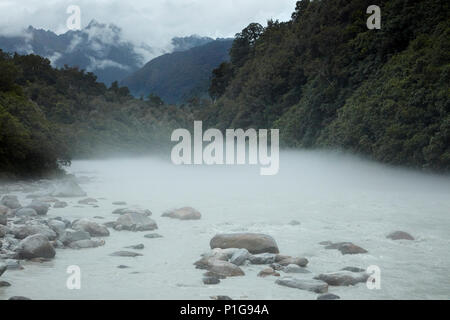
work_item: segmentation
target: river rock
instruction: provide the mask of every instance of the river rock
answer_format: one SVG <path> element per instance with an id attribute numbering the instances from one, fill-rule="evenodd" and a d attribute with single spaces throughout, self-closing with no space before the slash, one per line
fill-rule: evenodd
<path id="1" fill-rule="evenodd" d="M 60 237 L 59 240 L 64 243 L 63 244 L 67 245 L 73 242 L 79 241 L 82 240 L 88 240 L 91 238 L 89 233 L 85 231 L 80 230 L 66 229 Z"/>
<path id="2" fill-rule="evenodd" d="M 151 216 L 152 214 L 152 212 L 151 211 L 147 209 L 131 208 L 119 208 L 117 209 L 116 209 L 112 212 L 113 214 L 122 215 L 129 213 L 133 213 L 140 214 L 146 216 Z"/>
<path id="3" fill-rule="evenodd" d="M 337 300 L 341 298 L 337 295 L 331 293 L 327 293 L 325 294 L 319 295 L 317 298 L 317 300 Z"/>
<path id="4" fill-rule="evenodd" d="M 249 258 L 250 254 L 247 249 L 241 248 L 243 249 L 238 249 L 234 252 L 229 260 L 229 262 L 230 262 L 238 266 L 239 266 L 243 265 L 248 258 Z"/>
<path id="5" fill-rule="evenodd" d="M 58 182 L 55 187 L 57 189 L 51 193 L 51 196 L 58 197 L 82 197 L 86 196 L 86 194 L 78 184 L 74 181 L 70 179 L 66 180 L 65 180 Z"/>
<path id="6" fill-rule="evenodd" d="M 106 243 L 105 242 L 104 240 L 92 239 L 86 239 L 84 240 L 80 240 L 72 242 L 69 245 L 70 248 L 75 249 L 95 248 L 101 246 L 102 246 Z"/>
<path id="7" fill-rule="evenodd" d="M 83 204 L 88 205 L 93 204 L 99 202 L 96 199 L 92 198 L 85 198 L 87 199 L 79 200 L 78 202 L 79 204 Z"/>
<path id="8" fill-rule="evenodd" d="M 306 258 L 302 257 L 294 257 L 282 255 L 277 255 L 276 257 L 276 261 L 274 261 L 282 266 L 284 266 L 293 265 L 291 264 L 297 265 L 301 267 L 306 267 L 309 261 Z"/>
<path id="9" fill-rule="evenodd" d="M 313 278 L 319 280 L 326 282 L 328 285 L 337 286 L 346 286 L 355 285 L 361 282 L 366 282 L 369 276 L 367 273 L 363 272 L 357 273 L 349 271 L 336 271 L 338 272 L 327 273 L 319 275 Z"/>
<path id="10" fill-rule="evenodd" d="M 76 230 L 84 231 L 89 233 L 91 237 L 105 237 L 110 235 L 109 231 L 105 226 L 101 225 L 94 221 L 88 219 L 82 218 L 84 219 L 77 220 L 72 223 L 72 227 L 75 231 Z"/>
<path id="11" fill-rule="evenodd" d="M 341 242 L 337 243 L 333 243 L 326 246 L 325 249 L 336 249 L 340 251 L 343 255 L 350 254 L 358 254 L 367 253 L 368 251 L 350 242 Z"/>
<path id="12" fill-rule="evenodd" d="M 128 204 L 124 201 L 116 201 L 111 204 L 115 205 L 126 205 Z"/>
<path id="13" fill-rule="evenodd" d="M 0 288 L 5 287 L 10 287 L 11 285 L 9 282 L 5 281 L 0 281 Z"/>
<path id="14" fill-rule="evenodd" d="M 35 210 L 38 215 L 46 215 L 50 207 L 51 206 L 47 203 L 36 200 L 33 200 L 27 207 L 27 208 L 31 208 Z"/>
<path id="15" fill-rule="evenodd" d="M 144 235 L 145 238 L 151 239 L 162 238 L 163 236 L 157 233 L 152 233 Z"/>
<path id="16" fill-rule="evenodd" d="M 17 196 L 11 195 L 7 195 L 3 196 L 0 202 L 2 205 L 7 207 L 11 209 L 17 209 L 21 207 L 21 206 L 18 200 Z"/>
<path id="17" fill-rule="evenodd" d="M 267 253 L 279 253 L 279 249 L 275 241 L 271 236 L 263 234 L 251 233 L 235 233 L 231 234 L 219 234 L 213 237 L 210 242 L 210 248 L 220 248 L 224 249 L 229 248 L 242 248 L 247 249 L 250 253 L 254 254 Z"/>
<path id="18" fill-rule="evenodd" d="M 387 234 L 387 238 L 394 240 L 414 240 L 414 237 L 409 234 L 409 233 L 402 231 L 396 231 L 394 232 L 393 232 L 388 235 Z"/>
<path id="19" fill-rule="evenodd" d="M 311 273 L 310 271 L 303 267 L 301 267 L 296 264 L 289 264 L 283 268 L 283 272 L 288 273 L 307 273 Z"/>
<path id="20" fill-rule="evenodd" d="M 53 208 L 64 208 L 68 206 L 67 202 L 63 201 L 58 201 L 54 203 Z"/>
<path id="21" fill-rule="evenodd" d="M 218 284 L 220 283 L 220 279 L 217 278 L 212 276 L 212 277 L 210 276 L 208 277 L 203 277 L 202 281 L 203 281 L 204 284 L 209 285 L 213 285 Z"/>
<path id="22" fill-rule="evenodd" d="M 22 208 L 18 209 L 15 213 L 15 216 L 20 218 L 23 217 L 31 217 L 36 216 L 38 215 L 35 209 L 26 207 L 27 208 Z"/>
<path id="23" fill-rule="evenodd" d="M 269 267 L 260 271 L 257 276 L 259 277 L 276 276 L 280 276 L 280 274 L 273 269 L 274 268 Z"/>
<path id="24" fill-rule="evenodd" d="M 47 222 L 49 227 L 59 236 L 60 236 L 64 233 L 66 228 L 66 224 L 62 221 L 54 219 L 52 219 Z"/>
<path id="25" fill-rule="evenodd" d="M 131 212 L 124 214 L 119 217 L 116 222 L 115 229 L 118 230 L 143 231 L 150 231 L 154 230 L 158 228 L 156 222 L 147 216 L 140 213 L 134 212 Z"/>
<path id="26" fill-rule="evenodd" d="M 44 235 L 40 234 L 36 234 L 27 237 L 20 242 L 18 249 L 18 253 L 20 258 L 25 259 L 42 258 L 49 259 L 54 258 L 56 253 L 53 247 L 49 241 Z"/>
<path id="27" fill-rule="evenodd" d="M 181 208 L 167 211 L 162 214 L 163 217 L 167 217 L 175 219 L 184 220 L 196 220 L 201 219 L 201 215 L 200 212 L 195 209 L 191 207 L 185 207 Z"/>
<path id="28" fill-rule="evenodd" d="M 241 276 L 245 275 L 242 269 L 239 267 L 227 261 L 218 260 L 212 259 L 210 259 L 209 266 L 209 271 L 215 274 L 222 276 L 228 277 Z"/>
<path id="29" fill-rule="evenodd" d="M 310 279 L 299 279 L 291 277 L 284 277 L 276 280 L 276 284 L 293 288 L 310 291 L 317 293 L 326 293 L 328 290 L 328 285 L 327 283 L 320 280 Z"/>
<path id="30" fill-rule="evenodd" d="M 51 229 L 48 227 L 44 225 L 40 225 L 36 224 L 37 225 L 25 225 L 13 228 L 12 231 L 16 239 L 24 239 L 32 235 L 40 234 L 44 236 L 49 240 L 54 240 L 57 238 L 57 234 Z"/>
<path id="31" fill-rule="evenodd" d="M 126 257 L 134 257 L 141 256 L 143 255 L 138 253 L 127 251 L 118 251 L 113 253 L 112 252 L 111 256 Z"/>
<path id="32" fill-rule="evenodd" d="M 260 253 L 262 254 L 249 255 L 248 259 L 251 264 L 255 264 L 259 265 L 264 264 L 269 264 L 274 263 L 276 258 L 276 254 L 268 253 Z"/>
<path id="33" fill-rule="evenodd" d="M 144 249 L 144 244 L 136 244 L 138 245 L 134 245 L 126 247 L 127 248 L 131 249 L 140 250 Z"/>

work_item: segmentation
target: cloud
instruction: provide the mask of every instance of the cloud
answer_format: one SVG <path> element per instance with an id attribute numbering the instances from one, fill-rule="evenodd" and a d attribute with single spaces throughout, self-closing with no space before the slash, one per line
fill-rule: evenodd
<path id="1" fill-rule="evenodd" d="M 271 18 L 283 21 L 288 20 L 295 7 L 295 0 L 274 0 L 270 1 L 250 0 L 230 0 L 222 1 L 200 0 L 95 0 L 0 0 L 0 35 L 17 35 L 30 25 L 39 28 L 51 30 L 57 33 L 63 33 L 67 31 L 66 22 L 69 16 L 66 12 L 68 5 L 80 5 L 82 27 L 86 27 L 93 18 L 102 23 L 118 25 L 122 30 L 123 38 L 139 46 L 145 44 L 159 51 L 169 50 L 171 37 L 196 34 L 212 37 L 230 37 L 241 30 L 251 22 L 258 22 L 263 24 Z M 107 37 L 111 34 L 97 35 L 93 29 L 91 37 Z"/>

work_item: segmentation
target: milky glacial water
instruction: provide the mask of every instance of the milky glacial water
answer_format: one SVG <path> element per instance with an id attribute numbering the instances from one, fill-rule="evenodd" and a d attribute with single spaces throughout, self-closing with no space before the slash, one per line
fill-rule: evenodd
<path id="1" fill-rule="evenodd" d="M 203 285 L 202 279 L 203 270 L 196 270 L 192 264 L 205 252 L 209 250 L 209 241 L 216 233 L 239 232 L 259 232 L 268 234 L 276 238 L 281 254 L 308 257 L 310 274 L 297 276 L 308 278 L 320 273 L 336 271 L 347 266 L 367 267 L 371 265 L 379 266 L 381 273 L 381 290 L 369 290 L 364 283 L 351 287 L 330 287 L 328 291 L 339 295 L 343 299 L 450 299 L 450 177 L 391 168 L 352 157 L 323 152 L 283 152 L 280 157 L 280 170 L 277 176 L 260 176 L 258 166 L 175 166 L 168 161 L 152 158 L 75 161 L 68 170 L 78 176 L 92 177 L 92 182 L 80 185 L 90 196 L 99 199 L 98 208 L 87 206 L 76 207 L 78 198 L 68 200 L 69 206 L 63 209 L 50 209 L 48 216 L 61 216 L 72 220 L 76 218 L 102 216 L 101 223 L 115 220 L 113 201 L 123 201 L 152 211 L 159 228 L 157 232 L 164 238 L 152 239 L 143 238 L 147 232 L 111 231 L 104 247 L 82 250 L 58 249 L 54 261 L 42 263 L 26 262 L 22 271 L 9 270 L 1 277 L 13 285 L 8 288 L 0 288 L 0 300 L 17 294 L 35 299 L 208 299 L 214 295 L 227 295 L 235 299 L 317 299 L 316 293 L 275 285 L 275 277 L 259 278 L 257 274 L 264 266 L 250 265 L 242 267 L 246 276 L 224 279 L 217 285 Z M 197 221 L 179 221 L 161 217 L 164 210 L 190 205 L 202 212 L 202 219 Z M 368 254 L 342 255 L 338 250 L 327 250 L 318 242 L 325 241 L 350 241 L 368 250 Z M 70 290 L 66 288 L 67 268 L 70 264 L 81 267 L 81 290 Z M 145 244 L 141 257 L 131 258 L 108 256 L 113 252 L 138 243 Z M 415 241 L 394 241 L 386 238 L 387 233 L 401 229 L 415 236 Z M 128 265 L 129 269 L 118 269 L 117 265 Z M 292 220 L 300 221 L 300 225 L 289 225 Z"/>

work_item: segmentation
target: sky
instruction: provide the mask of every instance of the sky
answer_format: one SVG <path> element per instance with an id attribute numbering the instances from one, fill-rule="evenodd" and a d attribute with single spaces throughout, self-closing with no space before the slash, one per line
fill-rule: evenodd
<path id="1" fill-rule="evenodd" d="M 157 48 L 166 46 L 174 36 L 186 36 L 194 34 L 213 37 L 231 37 L 252 22 L 258 22 L 264 25 L 268 19 L 287 21 L 294 10 L 296 0 L 152 0 L 0 0 L 0 35 L 17 35 L 30 25 L 34 27 L 53 31 L 59 34 L 67 31 L 66 22 L 70 15 L 66 12 L 69 5 L 76 5 L 80 7 L 81 13 L 81 26 L 85 28 L 93 18 L 101 23 L 114 24 L 121 28 L 125 39 L 136 44 L 144 43 Z"/>

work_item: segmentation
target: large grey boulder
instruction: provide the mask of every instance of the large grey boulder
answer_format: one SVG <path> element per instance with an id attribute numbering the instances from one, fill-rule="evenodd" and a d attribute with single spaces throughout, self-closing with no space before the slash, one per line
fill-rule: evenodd
<path id="1" fill-rule="evenodd" d="M 280 253 L 276 242 L 271 236 L 263 234 L 251 233 L 235 233 L 231 234 L 219 234 L 213 237 L 210 242 L 210 248 L 220 248 L 224 249 L 229 248 L 242 248 L 247 249 L 250 253 L 254 254 L 265 253 Z"/>
<path id="2" fill-rule="evenodd" d="M 191 207 L 185 207 L 181 208 L 167 211 L 162 214 L 163 217 L 167 217 L 175 219 L 184 220 L 196 220 L 201 219 L 201 213 L 195 209 Z"/>
<path id="3" fill-rule="evenodd" d="M 36 200 L 33 200 L 27 207 L 27 208 L 31 208 L 35 210 L 38 215 L 46 215 L 50 207 L 50 203 L 49 205 L 48 203 Z"/>
<path id="4" fill-rule="evenodd" d="M 20 218 L 27 217 L 33 217 L 38 215 L 35 209 L 31 208 L 20 208 L 15 212 L 15 216 Z"/>
<path id="5" fill-rule="evenodd" d="M 21 207 L 20 203 L 19 202 L 17 196 L 11 195 L 7 195 L 3 196 L 0 202 L 0 204 L 7 207 L 11 209 L 17 209 Z"/>
<path id="6" fill-rule="evenodd" d="M 103 237 L 108 236 L 110 235 L 109 231 L 105 226 L 101 225 L 94 221 L 87 219 L 79 219 L 81 220 L 77 220 L 72 223 L 72 227 L 74 230 L 78 230 L 87 232 L 93 237 Z"/>
<path id="7" fill-rule="evenodd" d="M 54 258 L 56 253 L 53 247 L 49 241 L 44 235 L 40 234 L 36 234 L 27 237 L 19 243 L 18 251 L 19 257 L 23 259 L 44 258 L 49 259 Z"/>
<path id="8" fill-rule="evenodd" d="M 64 233 L 66 228 L 66 224 L 62 221 L 54 219 L 52 219 L 47 222 L 49 227 L 59 236 L 60 236 Z"/>
<path id="9" fill-rule="evenodd" d="M 320 280 L 310 279 L 299 279 L 291 277 L 284 277 L 276 280 L 276 284 L 293 288 L 310 291 L 317 293 L 324 293 L 328 292 L 328 285 L 327 283 Z"/>
<path id="10" fill-rule="evenodd" d="M 151 231 L 157 229 L 158 227 L 155 221 L 143 214 L 136 212 L 130 212 L 120 216 L 117 220 L 115 225 L 115 229 L 118 230 L 141 231 Z"/>

